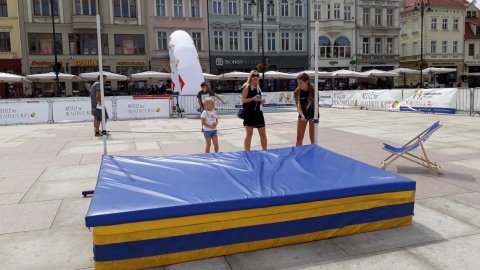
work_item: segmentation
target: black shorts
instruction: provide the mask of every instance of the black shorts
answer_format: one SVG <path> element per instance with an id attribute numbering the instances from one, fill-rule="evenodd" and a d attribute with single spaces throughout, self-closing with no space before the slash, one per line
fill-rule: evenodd
<path id="1" fill-rule="evenodd" d="M 95 120 L 100 121 L 102 120 L 102 110 L 97 108 L 94 108 L 95 112 L 94 114 Z M 109 116 L 107 111 L 105 108 L 105 115 L 106 119 L 109 119 Z"/>

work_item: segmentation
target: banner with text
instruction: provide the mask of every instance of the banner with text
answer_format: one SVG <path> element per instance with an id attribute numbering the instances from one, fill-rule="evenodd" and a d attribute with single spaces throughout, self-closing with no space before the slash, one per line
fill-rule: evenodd
<path id="1" fill-rule="evenodd" d="M 88 98 L 84 100 L 62 100 L 53 102 L 53 118 L 54 122 L 68 122 L 89 121 L 93 121 L 93 116 L 91 113 L 91 102 Z M 113 116 L 113 108 L 111 99 L 105 99 L 105 107 L 110 118 L 110 120 Z"/>
<path id="2" fill-rule="evenodd" d="M 169 117 L 169 111 L 170 99 L 136 99 L 134 100 L 117 100 L 117 118 L 121 120 L 122 119 L 149 118 L 154 118 Z"/>
<path id="3" fill-rule="evenodd" d="M 404 99 L 399 110 L 404 111 L 419 111 L 424 112 L 443 113 L 456 114 L 456 104 L 458 93 L 458 88 L 445 88 L 441 89 L 437 88 L 435 89 L 404 89 Z"/>
<path id="4" fill-rule="evenodd" d="M 4 103 L 0 103 L 0 125 L 11 124 L 40 123 L 47 123 L 49 119 L 49 103 L 43 102 L 34 101 L 32 102 Z"/>

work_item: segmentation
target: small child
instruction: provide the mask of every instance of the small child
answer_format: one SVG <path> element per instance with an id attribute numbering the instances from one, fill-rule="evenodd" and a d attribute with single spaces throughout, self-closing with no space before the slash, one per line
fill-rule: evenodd
<path id="1" fill-rule="evenodd" d="M 203 133 L 205 138 L 206 146 L 205 152 L 210 154 L 210 149 L 211 143 L 213 140 L 214 150 L 216 152 L 220 151 L 219 150 L 217 131 L 217 127 L 218 121 L 216 112 L 214 110 L 214 100 L 211 98 L 204 98 L 203 105 L 205 109 L 202 113 L 201 116 Z"/>

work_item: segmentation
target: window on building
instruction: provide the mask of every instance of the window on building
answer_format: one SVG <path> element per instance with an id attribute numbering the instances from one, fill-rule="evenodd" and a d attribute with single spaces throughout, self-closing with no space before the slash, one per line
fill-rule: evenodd
<path id="1" fill-rule="evenodd" d="M 351 6 L 344 6 L 344 20 L 349 21 L 352 19 L 351 16 Z"/>
<path id="2" fill-rule="evenodd" d="M 331 49 L 332 49 L 331 46 L 332 45 L 329 39 L 330 38 L 324 37 L 326 36 L 322 36 L 320 37 L 319 38 L 319 57 L 322 58 L 332 58 Z"/>
<path id="3" fill-rule="evenodd" d="M 330 4 L 327 4 L 327 19 L 330 20 L 331 18 L 331 8 Z"/>
<path id="4" fill-rule="evenodd" d="M 387 38 L 386 49 L 386 53 L 389 54 L 393 54 L 393 38 Z"/>
<path id="5" fill-rule="evenodd" d="M 303 51 L 303 33 L 301 32 L 295 32 L 295 41 L 294 39 L 295 45 L 295 51 Z"/>
<path id="6" fill-rule="evenodd" d="M 469 44 L 469 48 L 468 53 L 469 56 L 473 56 L 475 52 L 475 44 Z"/>
<path id="7" fill-rule="evenodd" d="M 51 4 L 50 6 L 51 1 L 49 0 L 33 0 L 33 12 L 35 16 L 51 16 Z M 53 12 L 55 16 L 58 16 L 58 0 L 53 0 Z"/>
<path id="8" fill-rule="evenodd" d="M 448 20 L 449 19 L 446 18 L 442 19 L 442 30 L 448 30 Z"/>
<path id="9" fill-rule="evenodd" d="M 480 35 L 480 26 L 476 26 L 475 29 L 475 33 L 476 35 Z"/>
<path id="10" fill-rule="evenodd" d="M 382 13 L 381 15 L 382 11 L 382 9 L 375 9 L 375 25 L 377 25 L 377 26 L 382 24 L 382 15 L 381 17 Z"/>
<path id="11" fill-rule="evenodd" d="M 402 52 L 402 56 L 406 56 L 406 44 L 402 44 L 401 46 Z"/>
<path id="12" fill-rule="evenodd" d="M 75 0 L 75 14 L 78 15 L 96 15 L 96 0 Z"/>
<path id="13" fill-rule="evenodd" d="M 228 3 L 228 14 L 231 15 L 237 15 L 237 1 L 235 0 L 230 0 Z"/>
<path id="14" fill-rule="evenodd" d="M 115 46 L 115 55 L 145 55 L 145 36 L 141 34 L 114 34 Z"/>
<path id="15" fill-rule="evenodd" d="M 476 13 L 478 12 L 475 11 L 467 11 L 467 17 L 475 18 L 476 17 Z"/>
<path id="16" fill-rule="evenodd" d="M 224 1 L 220 0 L 218 1 L 212 1 L 212 13 L 217 15 L 222 14 L 222 2 Z"/>
<path id="17" fill-rule="evenodd" d="M 348 58 L 352 57 L 350 55 L 351 48 L 350 50 L 350 41 L 345 37 L 339 37 L 334 41 L 333 50 L 333 58 Z"/>
<path id="18" fill-rule="evenodd" d="M 173 16 L 176 17 L 184 17 L 183 10 L 183 0 L 173 0 Z"/>
<path id="19" fill-rule="evenodd" d="M 282 32 L 281 35 L 281 50 L 284 51 L 289 51 L 290 49 L 289 44 L 290 46 L 290 37 L 289 32 Z"/>
<path id="20" fill-rule="evenodd" d="M 300 2 L 295 2 L 295 7 L 294 5 L 295 11 L 295 17 L 303 17 L 303 4 Z"/>
<path id="21" fill-rule="evenodd" d="M 435 41 L 431 41 L 431 48 L 430 53 L 437 53 L 437 42 Z"/>
<path id="22" fill-rule="evenodd" d="M 392 9 L 387 9 L 387 20 L 386 22 L 387 26 L 393 26 L 394 24 L 394 19 L 393 21 L 394 15 L 394 10 Z"/>
<path id="23" fill-rule="evenodd" d="M 340 19 L 340 5 L 339 3 L 335 3 L 334 6 L 334 19 Z"/>
<path id="24" fill-rule="evenodd" d="M 0 52 L 11 52 L 11 46 L 10 37 L 10 33 L 8 32 L 0 32 Z"/>
<path id="25" fill-rule="evenodd" d="M 168 15 L 167 14 L 166 0 L 155 0 L 155 15 L 158 16 L 164 17 Z"/>
<path id="26" fill-rule="evenodd" d="M 223 31 L 219 30 L 214 30 L 214 50 L 217 51 L 223 51 L 224 49 Z"/>
<path id="27" fill-rule="evenodd" d="M 363 25 L 370 25 L 370 9 L 368 8 L 363 8 Z"/>
<path id="28" fill-rule="evenodd" d="M 374 53 L 377 54 L 382 54 L 382 45 L 381 38 L 375 38 L 374 49 Z"/>
<path id="29" fill-rule="evenodd" d="M 244 9 L 244 15 L 247 16 L 252 16 L 253 12 L 253 8 L 251 4 L 250 6 L 250 1 L 248 0 L 244 0 L 243 11 Z"/>
<path id="30" fill-rule="evenodd" d="M 319 4 L 314 4 L 314 20 L 321 20 L 321 5 Z"/>
<path id="31" fill-rule="evenodd" d="M 413 42 L 412 49 L 412 55 L 418 55 L 418 42 Z"/>
<path id="32" fill-rule="evenodd" d="M 455 54 L 459 53 L 458 52 L 458 41 L 453 41 L 452 52 Z"/>
<path id="33" fill-rule="evenodd" d="M 363 47 L 363 54 L 369 54 L 369 39 L 370 38 L 367 37 L 363 38 L 362 49 Z"/>
<path id="34" fill-rule="evenodd" d="M 402 35 L 406 34 L 406 23 L 401 23 L 400 28 L 400 34 Z"/>
<path id="35" fill-rule="evenodd" d="M 29 54 L 34 55 L 54 55 L 54 42 L 52 33 L 28 33 Z M 63 54 L 62 37 L 62 33 L 56 33 L 55 35 L 56 47 L 55 45 L 57 54 Z"/>
<path id="36" fill-rule="evenodd" d="M 267 35 L 267 50 L 270 51 L 275 51 L 276 49 L 276 33 L 274 32 L 268 32 Z"/>
<path id="37" fill-rule="evenodd" d="M 0 0 L 0 17 L 8 17 L 8 9 L 7 0 Z"/>
<path id="38" fill-rule="evenodd" d="M 195 46 L 198 51 L 201 51 L 203 46 L 202 45 L 202 33 L 200 32 L 192 32 L 192 38 Z"/>
<path id="39" fill-rule="evenodd" d="M 288 0 L 281 0 L 281 16 L 286 17 L 290 16 L 289 15 L 289 5 Z"/>
<path id="40" fill-rule="evenodd" d="M 190 1 L 191 7 L 191 12 L 190 16 L 194 18 L 199 18 L 201 17 L 200 10 L 200 0 L 192 0 Z"/>
<path id="41" fill-rule="evenodd" d="M 95 34 L 80 34 L 68 33 L 69 43 L 69 50 L 71 55 L 97 55 L 98 53 L 97 42 L 98 44 L 97 35 Z M 109 54 L 108 41 L 108 34 L 102 34 L 102 54 L 107 55 Z"/>
<path id="42" fill-rule="evenodd" d="M 232 51 L 239 51 L 239 36 L 238 31 L 229 31 L 229 50 Z"/>
<path id="43" fill-rule="evenodd" d="M 447 54 L 448 52 L 448 41 L 442 41 L 442 52 L 443 54 Z"/>
<path id="44" fill-rule="evenodd" d="M 244 50 L 247 51 L 252 51 L 253 49 L 253 32 L 251 31 L 245 31 L 244 34 Z"/>
<path id="45" fill-rule="evenodd" d="M 431 30 L 437 30 L 437 18 L 432 18 L 431 21 Z"/>
<path id="46" fill-rule="evenodd" d="M 458 25 L 459 27 L 459 19 L 453 19 L 453 30 L 459 30 Z"/>
<path id="47" fill-rule="evenodd" d="M 266 8 L 267 14 L 266 12 L 267 16 L 271 17 L 275 17 L 276 16 L 275 13 L 275 6 L 267 6 Z"/>
<path id="48" fill-rule="evenodd" d="M 114 16 L 116 17 L 129 18 L 136 18 L 137 16 L 137 12 L 136 1 L 115 0 L 114 1 Z"/>
<path id="49" fill-rule="evenodd" d="M 168 43 L 167 32 L 165 31 L 159 31 L 158 30 L 157 35 L 158 50 L 163 51 L 169 50 L 168 49 Z"/>
<path id="50" fill-rule="evenodd" d="M 418 20 L 414 20 L 413 22 L 412 20 L 412 32 L 415 33 L 419 31 L 418 28 L 419 30 L 418 24 Z M 402 34 L 404 34 L 403 32 Z"/>

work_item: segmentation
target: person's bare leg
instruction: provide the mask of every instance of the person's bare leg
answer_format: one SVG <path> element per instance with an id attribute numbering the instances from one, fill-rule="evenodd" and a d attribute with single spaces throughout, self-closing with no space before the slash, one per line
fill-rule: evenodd
<path id="1" fill-rule="evenodd" d="M 309 123 L 309 133 L 311 144 L 314 144 L 315 142 L 315 124 L 313 120 L 310 120 Z"/>
<path id="2" fill-rule="evenodd" d="M 219 148 L 218 137 L 212 137 L 212 141 L 214 146 L 214 150 L 217 154 L 219 152 Z"/>
<path id="3" fill-rule="evenodd" d="M 303 119 L 298 119 L 297 126 L 297 131 L 296 146 L 302 146 L 303 144 L 303 139 L 304 137 L 307 124 L 307 121 L 301 120 Z"/>
<path id="4" fill-rule="evenodd" d="M 100 127 L 101 121 L 99 121 L 95 119 L 94 122 L 94 126 L 95 132 L 100 132 Z"/>
<path id="5" fill-rule="evenodd" d="M 250 151 L 251 146 L 251 142 L 253 134 L 253 127 L 245 127 L 246 132 L 246 136 L 244 141 L 244 145 L 245 151 Z"/>
<path id="6" fill-rule="evenodd" d="M 212 138 L 205 138 L 206 145 L 205 152 L 206 153 L 210 153 L 211 142 Z"/>
<path id="7" fill-rule="evenodd" d="M 261 127 L 263 128 L 258 128 L 258 132 L 260 137 L 260 141 L 262 149 L 265 150 L 267 149 L 267 140 L 266 131 L 266 127 Z"/>

